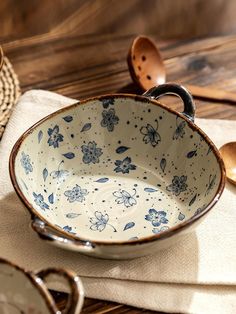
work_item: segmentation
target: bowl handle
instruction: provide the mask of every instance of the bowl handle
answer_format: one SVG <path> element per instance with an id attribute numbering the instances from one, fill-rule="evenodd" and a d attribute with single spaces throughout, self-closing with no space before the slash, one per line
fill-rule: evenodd
<path id="1" fill-rule="evenodd" d="M 172 83 L 165 83 L 167 84 L 163 84 L 156 86 L 153 87 L 144 93 L 143 96 L 145 96 L 151 98 L 157 99 L 167 94 L 173 94 L 181 98 L 184 104 L 184 111 L 182 112 L 190 121 L 194 122 L 195 112 L 195 106 L 192 95 L 190 93 L 186 88 L 180 85 Z"/>
<path id="2" fill-rule="evenodd" d="M 31 223 L 31 225 L 34 231 L 36 231 L 39 237 L 44 240 L 52 242 L 55 242 L 56 245 L 68 249 L 68 248 L 74 251 L 78 251 L 82 253 L 89 253 L 95 250 L 95 245 L 92 243 L 88 241 L 84 241 L 75 240 L 59 235 L 58 231 L 58 235 L 52 231 L 52 229 L 46 225 L 43 221 L 35 217 Z"/>
<path id="3" fill-rule="evenodd" d="M 81 311 L 83 305 L 84 299 L 84 289 L 81 281 L 79 277 L 73 272 L 60 268 L 48 268 L 46 269 L 41 271 L 37 273 L 36 272 L 36 276 L 40 278 L 47 287 L 48 283 L 50 282 L 45 280 L 51 276 L 51 275 L 65 279 L 69 290 L 69 297 L 67 300 L 66 306 L 64 310 L 63 309 L 63 313 L 68 313 L 79 314 Z M 58 278 L 57 281 L 58 283 Z"/>

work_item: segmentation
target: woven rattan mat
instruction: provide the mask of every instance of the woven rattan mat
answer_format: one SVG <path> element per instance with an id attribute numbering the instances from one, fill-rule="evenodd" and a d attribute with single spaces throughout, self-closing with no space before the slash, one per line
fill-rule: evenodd
<path id="1" fill-rule="evenodd" d="M 10 62 L 6 56 L 3 60 L 3 64 L 2 68 L 0 72 L 0 141 L 7 123 L 9 118 L 11 114 L 12 109 L 16 103 L 20 95 L 20 88 L 18 79 Z"/>

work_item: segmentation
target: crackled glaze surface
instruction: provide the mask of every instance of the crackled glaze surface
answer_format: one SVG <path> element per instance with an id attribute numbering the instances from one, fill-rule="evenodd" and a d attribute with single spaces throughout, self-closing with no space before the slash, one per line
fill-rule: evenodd
<path id="1" fill-rule="evenodd" d="M 15 163 L 15 170 L 17 182 L 25 197 L 38 214 L 53 225 L 81 238 L 98 241 L 124 241 L 132 239 L 139 239 L 162 232 L 192 217 L 205 208 L 214 197 L 219 186 L 221 177 L 220 167 L 214 153 L 200 133 L 190 127 L 184 119 L 158 105 L 154 105 L 145 99 L 116 96 L 87 101 L 84 105 L 79 104 L 55 115 L 37 126 L 30 135 L 25 138 L 18 151 Z"/>
<path id="2" fill-rule="evenodd" d="M 5 263 L 0 263 L 0 283 L 1 281 L 0 290 L 0 313 L 9 314 L 45 314 L 54 313 L 47 307 L 45 299 L 45 295 L 43 298 L 39 291 L 29 278 L 28 278 L 24 272 Z"/>

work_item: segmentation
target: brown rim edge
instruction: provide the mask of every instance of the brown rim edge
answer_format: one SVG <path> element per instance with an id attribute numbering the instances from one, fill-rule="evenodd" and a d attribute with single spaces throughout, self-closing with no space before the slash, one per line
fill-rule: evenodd
<path id="1" fill-rule="evenodd" d="M 209 138 L 201 129 L 182 114 L 162 104 L 157 101 L 143 96 L 128 94 L 107 94 L 89 98 L 63 108 L 56 111 L 40 120 L 23 133 L 17 141 L 12 149 L 9 160 L 9 165 L 10 177 L 14 188 L 17 194 L 30 213 L 32 219 L 36 216 L 44 222 L 50 227 L 68 238 L 80 243 L 89 242 L 95 246 L 98 245 L 125 245 L 136 244 L 136 245 L 154 241 L 160 239 L 164 239 L 170 237 L 175 233 L 183 230 L 194 223 L 208 212 L 218 201 L 224 189 L 226 176 L 224 163 L 218 150 Z M 88 102 L 110 97 L 117 98 L 129 98 L 146 103 L 159 106 L 171 113 L 184 119 L 187 123 L 189 127 L 203 137 L 205 141 L 212 149 L 220 167 L 221 177 L 217 191 L 208 206 L 198 214 L 183 222 L 161 233 L 140 239 L 127 241 L 100 241 L 88 240 L 88 239 L 73 235 L 53 225 L 40 215 L 27 200 L 21 191 L 16 179 L 14 165 L 16 156 L 23 140 L 30 134 L 40 125 L 44 122 L 61 113 L 81 105 L 86 105 Z"/>

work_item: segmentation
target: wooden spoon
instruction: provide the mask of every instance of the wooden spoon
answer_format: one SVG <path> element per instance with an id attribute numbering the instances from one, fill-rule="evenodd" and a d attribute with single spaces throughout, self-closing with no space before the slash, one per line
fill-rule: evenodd
<path id="1" fill-rule="evenodd" d="M 158 49 L 153 41 L 147 37 L 143 36 L 137 36 L 134 40 L 129 51 L 127 60 L 131 76 L 134 82 L 143 90 L 147 90 L 156 85 L 162 84 L 166 82 L 166 73 L 164 63 L 162 59 L 161 55 Z M 190 91 L 193 96 L 209 100 L 220 101 L 225 102 L 236 103 L 236 95 L 235 93 L 204 87 L 183 84 Z"/>
<path id="2" fill-rule="evenodd" d="M 226 175 L 228 180 L 232 183 L 236 185 L 236 142 L 230 142 L 224 145 L 220 148 L 220 152 L 224 161 L 225 166 L 226 170 Z"/>

